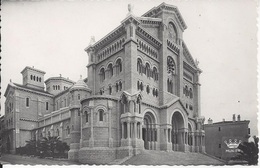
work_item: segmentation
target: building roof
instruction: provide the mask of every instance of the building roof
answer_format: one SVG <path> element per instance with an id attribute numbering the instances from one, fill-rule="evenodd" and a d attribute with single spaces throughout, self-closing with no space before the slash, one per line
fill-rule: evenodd
<path id="1" fill-rule="evenodd" d="M 35 92 L 42 94 L 44 94 L 48 96 L 53 96 L 53 95 L 46 91 L 34 88 L 29 87 L 15 83 L 11 82 L 8 84 L 8 86 L 4 95 L 5 96 L 7 96 L 8 91 L 10 87 L 13 87 L 18 89 L 22 89 L 30 91 Z"/>
<path id="2" fill-rule="evenodd" d="M 39 72 L 45 74 L 45 72 L 41 70 L 37 69 L 33 67 L 26 66 L 21 72 L 23 75 L 23 72 L 27 69 L 28 69 Z"/>
<path id="3" fill-rule="evenodd" d="M 61 77 L 62 76 L 58 77 L 51 77 L 46 80 L 45 83 L 47 83 L 51 80 L 61 80 L 66 81 L 70 83 L 74 84 L 75 82 L 67 78 Z"/>
<path id="4" fill-rule="evenodd" d="M 244 123 L 248 123 L 251 121 L 249 120 L 241 120 L 239 121 L 225 121 L 217 122 L 210 124 L 203 124 L 206 126 L 211 126 L 212 125 L 213 126 L 227 124 L 233 124 Z"/>
<path id="5" fill-rule="evenodd" d="M 81 76 L 80 78 L 70 89 L 70 90 L 79 89 L 85 89 L 90 90 L 88 86 L 84 81 Z"/>
<path id="6" fill-rule="evenodd" d="M 167 4 L 163 2 L 164 3 L 162 3 L 158 6 L 153 8 L 141 16 L 144 17 L 154 17 L 157 13 L 163 9 L 170 11 L 174 11 L 175 12 L 179 22 L 180 22 L 182 28 L 184 31 L 187 27 L 187 26 L 181 14 L 176 6 Z"/>

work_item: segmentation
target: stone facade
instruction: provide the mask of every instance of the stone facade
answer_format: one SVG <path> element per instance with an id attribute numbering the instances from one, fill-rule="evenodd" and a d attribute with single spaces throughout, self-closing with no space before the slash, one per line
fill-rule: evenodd
<path id="1" fill-rule="evenodd" d="M 182 37 L 183 32 L 187 27 L 177 7 L 163 3 L 137 18 L 130 12 L 117 28 L 97 42 L 93 42 L 85 49 L 89 57 L 88 66 L 88 76 L 87 80 L 80 79 L 77 83 L 61 77 L 51 78 L 45 81 L 47 87 L 45 92 L 41 87 L 41 83 L 37 85 L 33 82 L 26 86 L 10 83 L 5 94 L 7 107 L 9 102 L 13 103 L 12 112 L 6 111 L 5 118 L 13 117 L 15 121 L 10 128 L 17 131 L 10 130 L 10 140 L 13 145 L 11 149 L 24 145 L 24 141 L 20 137 L 27 133 L 17 130 L 25 130 L 32 134 L 26 135 L 27 139 L 51 135 L 57 135 L 70 144 L 69 159 L 78 161 L 82 163 L 104 164 L 116 159 L 127 157 L 138 154 L 143 150 L 154 150 L 194 152 L 205 152 L 204 140 L 205 134 L 202 128 L 204 120 L 200 113 L 200 89 L 199 76 L 201 72 L 196 61 L 194 61 Z M 27 67 L 30 71 L 24 74 L 37 73 L 41 72 L 41 81 L 43 81 L 44 73 L 36 69 Z M 32 102 L 29 108 L 25 108 L 27 96 Z M 26 129 L 21 127 L 23 122 L 29 123 Z M 14 136 L 12 140 L 11 134 Z"/>

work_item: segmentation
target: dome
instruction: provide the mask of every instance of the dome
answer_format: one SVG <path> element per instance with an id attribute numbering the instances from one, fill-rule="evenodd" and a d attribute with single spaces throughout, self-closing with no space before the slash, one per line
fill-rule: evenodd
<path id="1" fill-rule="evenodd" d="M 87 84 L 86 84 L 82 78 L 81 76 L 80 79 L 72 86 L 70 90 L 72 90 L 76 89 L 76 90 L 80 89 L 83 90 L 81 89 L 86 90 L 90 90 Z"/>

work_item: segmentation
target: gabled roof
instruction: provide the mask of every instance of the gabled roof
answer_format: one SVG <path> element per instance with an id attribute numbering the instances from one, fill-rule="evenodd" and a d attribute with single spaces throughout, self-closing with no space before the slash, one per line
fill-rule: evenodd
<path id="1" fill-rule="evenodd" d="M 178 20 L 179 21 L 181 25 L 183 30 L 184 30 L 188 27 L 187 26 L 181 14 L 176 6 L 167 4 L 163 2 L 163 3 L 158 6 L 153 8 L 141 16 L 146 17 L 153 17 L 159 12 L 162 10 L 166 10 L 170 11 L 175 12 L 176 16 L 177 16 Z"/>
<path id="2" fill-rule="evenodd" d="M 34 88 L 29 87 L 15 83 L 11 83 L 13 82 L 9 83 L 5 92 L 4 96 L 6 97 L 9 91 L 10 87 L 17 88 L 15 89 L 25 90 L 41 94 L 45 94 L 44 95 L 53 97 L 54 96 L 46 91 Z"/>
<path id="3" fill-rule="evenodd" d="M 162 106 L 160 107 L 163 108 L 168 108 L 176 103 L 179 103 L 186 113 L 188 114 L 188 112 L 184 105 L 183 104 L 179 97 L 174 98 L 171 102 L 170 100 L 169 102 Z"/>

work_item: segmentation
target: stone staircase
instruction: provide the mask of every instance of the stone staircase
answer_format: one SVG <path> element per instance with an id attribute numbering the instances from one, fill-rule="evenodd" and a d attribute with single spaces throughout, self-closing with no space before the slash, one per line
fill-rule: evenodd
<path id="1" fill-rule="evenodd" d="M 161 151 L 145 150 L 140 154 L 120 162 L 121 165 L 225 165 L 225 162 L 219 159 L 216 159 L 212 157 L 205 155 L 206 154 L 197 153 L 185 152 L 187 153 L 181 152 L 170 151 L 172 152 Z"/>

